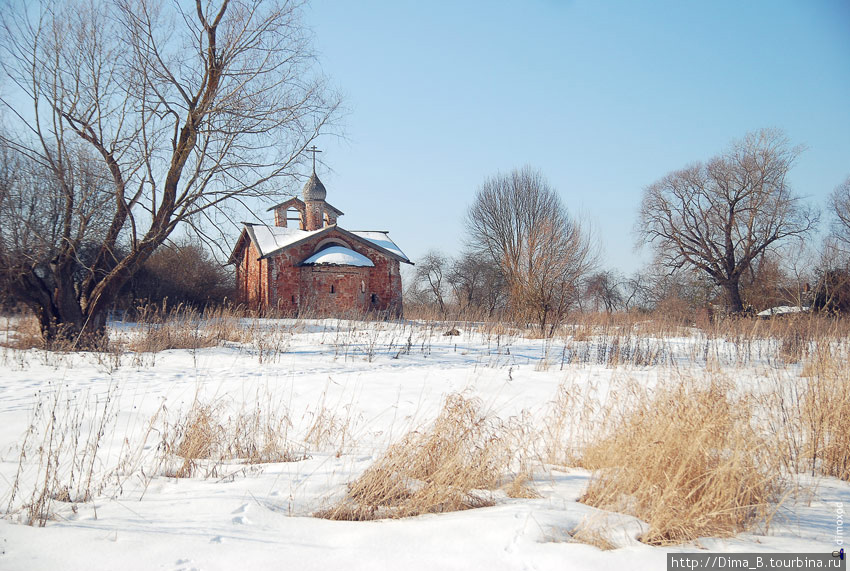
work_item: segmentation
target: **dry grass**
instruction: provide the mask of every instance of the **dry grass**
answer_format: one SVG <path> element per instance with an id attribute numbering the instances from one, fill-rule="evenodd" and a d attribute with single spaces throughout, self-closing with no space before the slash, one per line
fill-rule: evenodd
<path id="1" fill-rule="evenodd" d="M 804 366 L 803 374 L 809 377 L 808 381 L 802 394 L 801 413 L 805 434 L 804 453 L 811 463 L 812 476 L 817 472 L 850 482 L 850 369 L 848 369 L 846 355 L 837 354 L 828 344 L 818 345 L 816 353 Z"/>
<path id="2" fill-rule="evenodd" d="M 427 429 L 407 434 L 350 485 L 340 502 L 314 515 L 331 519 L 364 520 L 413 516 L 493 505 L 496 489 L 512 498 L 538 498 L 531 481 L 543 463 L 586 467 L 596 472 L 582 501 L 601 508 L 633 514 L 650 525 L 642 540 L 652 544 L 674 543 L 702 536 L 727 536 L 770 519 L 783 479 L 805 470 L 850 481 L 850 371 L 847 367 L 850 321 L 808 314 L 773 320 L 731 318 L 690 324 L 681 319 L 639 314 L 580 315 L 548 342 L 536 370 L 550 370 L 574 363 L 621 367 L 604 392 L 594 383 L 563 383 L 540 425 L 527 418 L 502 420 L 484 412 L 480 401 L 457 395 L 448 397 L 438 418 Z M 297 439 L 286 407 L 270 402 L 233 413 L 224 402 L 196 402 L 175 420 L 162 416 L 159 474 L 182 477 L 215 475 L 224 463 L 250 464 L 301 460 L 308 451 L 328 450 L 341 456 L 352 441 L 354 406 L 326 407 L 324 392 L 318 407 L 302 416 Z M 62 402 L 44 400 L 22 450 L 38 472 L 36 489 L 20 489 L 17 478 L 7 510 L 23 512 L 31 523 L 44 525 L 56 501 L 87 501 L 101 489 L 93 470 L 101 432 L 85 433 L 85 427 L 98 425 Z M 497 367 L 518 338 L 531 332 L 496 321 L 368 324 L 328 321 L 321 338 L 342 358 L 397 358 L 416 352 L 430 355 L 432 344 L 481 341 Z M 220 310 L 202 315 L 183 308 L 150 308 L 141 311 L 142 330 L 129 348 L 143 352 L 177 348 L 195 349 L 230 342 L 244 343 L 265 364 L 286 351 L 299 324 L 247 321 L 237 311 Z M 750 397 L 735 396 L 730 385 L 719 381 L 707 383 L 686 375 L 653 391 L 632 381 L 631 368 L 657 366 L 663 377 L 677 369 L 753 375 L 754 363 L 771 366 Z M 15 347 L 41 346 L 36 320 L 16 319 Z M 612 547 L 601 529 L 579 526 L 567 536 L 606 549 Z M 463 332 L 457 340 L 442 337 L 448 326 Z M 112 412 L 95 408 L 95 417 L 109 423 Z M 670 343 L 671 338 L 688 336 L 688 344 Z M 9 348 L 11 358 L 25 353 Z"/>
<path id="3" fill-rule="evenodd" d="M 179 307 L 161 315 L 158 311 L 151 309 L 140 310 L 140 321 L 143 325 L 143 329 L 129 343 L 128 348 L 135 352 L 154 353 L 166 350 L 177 349 L 196 349 L 215 346 L 219 343 L 219 339 L 205 329 L 197 312 L 191 309 L 184 309 Z"/>
<path id="4" fill-rule="evenodd" d="M 98 399 L 78 399 L 73 395 L 67 395 L 58 386 L 50 394 L 41 394 L 33 409 L 29 426 L 21 445 L 17 470 L 9 495 L 6 512 L 22 514 L 24 523 L 42 528 L 53 516 L 56 502 L 71 503 L 88 502 L 102 490 L 106 476 L 99 472 L 102 440 L 115 421 L 115 387 L 111 384 L 105 396 Z"/>
<path id="5" fill-rule="evenodd" d="M 646 543 L 660 545 L 691 540 L 701 536 L 729 536 L 760 521 L 769 521 L 771 506 L 780 491 L 780 466 L 772 451 L 752 427 L 749 401 L 728 396 L 729 386 L 713 381 L 708 387 L 699 387 L 695 382 L 684 382 L 660 389 L 655 395 L 638 398 L 630 410 L 610 427 L 607 434 L 585 449 L 582 463 L 596 471 L 581 501 L 595 507 L 629 513 L 647 522 L 650 529 L 640 539 Z"/>
<path id="6" fill-rule="evenodd" d="M 570 537 L 576 542 L 590 545 L 604 551 L 616 549 L 617 547 L 611 540 L 606 537 L 602 531 L 587 524 L 583 524 L 578 526 L 569 533 Z"/>
<path id="7" fill-rule="evenodd" d="M 500 486 L 512 463 L 512 451 L 506 447 L 503 423 L 496 418 L 483 413 L 480 401 L 455 394 L 447 397 L 442 411 L 432 426 L 424 432 L 412 432 L 388 449 L 380 459 L 350 485 L 344 498 L 335 505 L 314 514 L 318 517 L 339 520 L 365 520 L 407 517 L 428 513 L 449 512 L 493 505 L 493 500 L 484 492 Z"/>
<path id="8" fill-rule="evenodd" d="M 527 471 L 523 471 L 515 476 L 510 483 L 504 487 L 506 495 L 511 498 L 534 499 L 542 497 L 538 491 L 533 486 L 533 479 L 532 474 Z"/>
<path id="9" fill-rule="evenodd" d="M 14 322 L 7 319 L 7 338 L 4 345 L 8 347 L 21 350 L 25 350 L 35 348 L 43 348 L 44 344 L 41 334 L 39 323 L 35 316 L 30 314 L 24 314 L 14 318 Z"/>
<path id="10" fill-rule="evenodd" d="M 299 461 L 307 457 L 304 447 L 289 438 L 291 424 L 286 413 L 277 412 L 281 407 L 268 407 L 269 412 L 264 412 L 259 405 L 251 411 L 243 411 L 231 416 L 225 415 L 223 402 L 214 405 L 202 403 L 196 399 L 190 409 L 173 422 L 166 422 L 161 431 L 162 437 L 159 448 L 162 453 L 161 461 L 165 475 L 180 478 L 197 476 L 202 467 L 204 476 L 215 476 L 222 463 L 240 461 L 252 464 Z"/>

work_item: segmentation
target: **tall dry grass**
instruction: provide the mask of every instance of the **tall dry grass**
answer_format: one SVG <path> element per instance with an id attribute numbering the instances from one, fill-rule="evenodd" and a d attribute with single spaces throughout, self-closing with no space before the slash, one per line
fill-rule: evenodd
<path id="1" fill-rule="evenodd" d="M 194 308 L 180 305 L 170 308 L 165 305 L 148 304 L 137 308 L 135 312 L 139 329 L 127 346 L 131 351 L 153 353 L 173 349 L 197 349 L 215 346 L 227 341 L 244 342 L 251 340 L 250 331 L 239 324 L 240 311 L 224 307 L 213 309 L 203 314 Z"/>
<path id="2" fill-rule="evenodd" d="M 731 386 L 715 380 L 706 387 L 690 380 L 661 388 L 654 393 L 639 394 L 629 410 L 606 427 L 599 438 L 584 450 L 581 463 L 595 473 L 581 501 L 599 508 L 629 513 L 647 522 L 650 528 L 640 539 L 647 543 L 658 545 L 687 541 L 703 536 L 730 536 L 759 522 L 768 522 L 782 486 L 781 464 L 764 438 L 753 427 L 750 399 L 731 396 Z"/>
<path id="3" fill-rule="evenodd" d="M 804 453 L 810 464 L 812 475 L 819 473 L 850 482 L 850 371 L 847 353 L 830 344 L 818 344 L 814 354 L 804 365 L 802 373 L 807 379 L 800 405 L 800 413 L 804 430 Z"/>
<path id="4" fill-rule="evenodd" d="M 223 464 L 229 462 L 243 462 L 255 464 L 299 461 L 307 457 L 306 446 L 289 436 L 292 426 L 286 407 L 257 404 L 254 409 L 228 414 L 224 402 L 205 403 L 196 398 L 190 408 L 173 420 L 164 419 L 161 431 L 159 469 L 163 475 L 179 478 L 185 478 L 201 475 L 206 477 L 217 476 Z"/>

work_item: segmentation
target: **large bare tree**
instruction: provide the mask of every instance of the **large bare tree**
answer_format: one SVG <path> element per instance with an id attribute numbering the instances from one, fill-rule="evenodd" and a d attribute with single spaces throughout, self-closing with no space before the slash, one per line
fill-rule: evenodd
<path id="1" fill-rule="evenodd" d="M 0 65 L 4 73 L 0 101 L 9 123 L 0 135 L 5 160 L 20 162 L 29 179 L 13 181 L 15 197 L 0 196 L 4 230 L 0 235 L 0 268 L 18 297 L 30 305 L 39 318 L 46 341 L 61 337 L 79 344 L 98 343 L 105 329 L 105 315 L 121 287 L 181 223 L 189 224 L 201 234 L 221 226 L 221 216 L 244 201 L 282 191 L 295 175 L 300 152 L 335 119 L 338 102 L 312 67 L 309 39 L 300 21 L 300 3 L 287 0 L 105 0 L 45 1 L 41 3 L 6 3 L 0 16 Z"/>
<path id="2" fill-rule="evenodd" d="M 802 148 L 790 146 L 783 132 L 766 129 L 747 134 L 742 140 L 734 142 L 725 152 L 704 163 L 697 163 L 669 174 L 645 189 L 640 210 L 638 232 L 640 241 L 653 243 L 658 262 L 672 270 L 688 267 L 704 272 L 724 290 L 730 311 L 742 311 L 744 306 L 740 291 L 740 278 L 756 259 L 783 241 L 792 238 L 804 238 L 817 225 L 818 213 L 793 194 L 788 184 L 787 175 Z"/>
<path id="3" fill-rule="evenodd" d="M 548 325 L 551 333 L 575 299 L 579 280 L 596 264 L 596 248 L 581 225 L 569 216 L 559 196 L 539 172 L 526 167 L 504 175 L 498 175 L 485 181 L 478 190 L 474 201 L 466 214 L 466 224 L 472 248 L 485 254 L 501 267 L 508 286 L 510 307 L 517 317 L 535 322 L 545 334 Z"/>

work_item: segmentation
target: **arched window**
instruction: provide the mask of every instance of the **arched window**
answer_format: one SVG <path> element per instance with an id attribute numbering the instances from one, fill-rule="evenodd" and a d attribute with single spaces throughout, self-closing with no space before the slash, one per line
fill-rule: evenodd
<path id="1" fill-rule="evenodd" d="M 330 287 L 330 293 L 333 294 L 335 293 L 335 286 L 332 284 Z"/>
<path id="2" fill-rule="evenodd" d="M 365 293 L 366 289 L 365 281 L 361 281 L 360 287 L 361 293 Z"/>
<path id="3" fill-rule="evenodd" d="M 289 207 L 286 211 L 286 218 L 287 226 L 290 226 L 289 222 L 294 222 L 297 224 L 292 224 L 292 227 L 296 227 L 303 230 L 304 226 L 302 215 L 298 209 L 294 207 Z"/>
<path id="4" fill-rule="evenodd" d="M 332 246 L 340 246 L 346 248 L 351 249 L 351 246 L 342 240 L 338 238 L 328 238 L 323 240 L 316 245 L 313 250 L 313 253 L 315 253 Z"/>

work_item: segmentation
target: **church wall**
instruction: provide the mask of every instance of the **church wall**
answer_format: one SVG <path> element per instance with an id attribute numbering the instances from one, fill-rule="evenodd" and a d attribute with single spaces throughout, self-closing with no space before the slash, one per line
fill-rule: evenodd
<path id="1" fill-rule="evenodd" d="M 243 249 L 237 272 L 238 280 L 237 289 L 240 303 L 244 304 L 251 309 L 258 309 L 267 302 L 268 286 L 268 262 L 264 260 L 258 260 L 259 254 L 253 243 L 249 242 L 248 246 Z"/>
<path id="2" fill-rule="evenodd" d="M 369 294 L 365 287 L 369 279 L 369 268 L 365 268 L 346 266 L 305 266 L 300 268 L 300 283 L 302 294 L 301 309 L 323 313 L 335 313 L 342 314 L 367 311 Z"/>
<path id="3" fill-rule="evenodd" d="M 401 315 L 401 281 L 398 262 L 363 244 L 352 240 L 335 231 L 286 250 L 275 256 L 270 278 L 272 286 L 269 295 L 269 305 L 285 313 L 307 308 L 311 301 L 320 300 L 321 311 L 390 311 Z M 329 238 L 337 238 L 353 250 L 369 258 L 375 264 L 375 268 L 356 268 L 348 266 L 310 266 L 300 267 L 296 265 L 314 253 L 317 245 Z M 330 298 L 330 285 L 335 285 L 335 290 L 344 293 Z M 361 292 L 361 280 L 366 287 L 366 292 Z M 332 309 L 332 300 L 336 300 L 336 308 Z"/>

